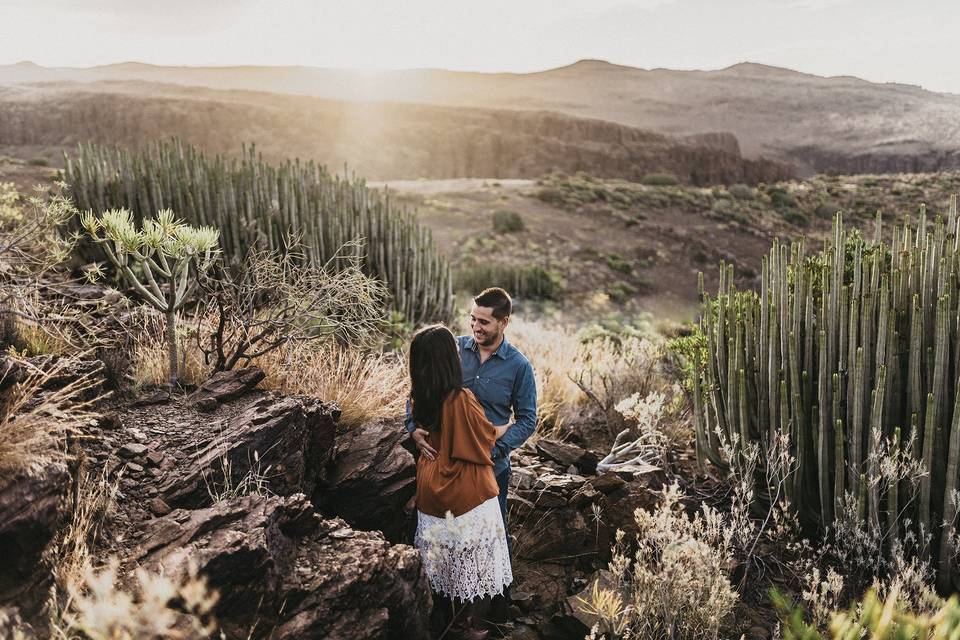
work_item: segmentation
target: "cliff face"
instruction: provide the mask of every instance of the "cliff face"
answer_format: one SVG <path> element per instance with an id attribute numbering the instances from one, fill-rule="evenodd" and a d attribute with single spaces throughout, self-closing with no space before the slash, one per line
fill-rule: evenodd
<path id="1" fill-rule="evenodd" d="M 683 182 L 699 184 L 770 181 L 793 177 L 791 167 L 766 160 L 746 160 L 740 154 L 736 138 L 726 133 L 679 139 L 607 121 L 567 116 L 550 112 L 457 108 L 383 103 L 363 104 L 258 93 L 179 89 L 165 91 L 139 85 L 135 87 L 108 85 L 95 91 L 46 87 L 0 94 L 0 145 L 72 145 L 85 140 L 134 146 L 146 140 L 177 135 L 214 153 L 233 153 L 252 140 L 267 158 L 297 157 L 315 159 L 334 168 L 345 164 L 371 179 L 452 178 L 466 177 L 531 178 L 555 170 L 637 180 L 652 172 L 672 172 Z"/>
<path id="2" fill-rule="evenodd" d="M 852 154 L 828 151 L 818 147 L 802 147 L 791 150 L 790 154 L 796 161 L 803 173 L 854 174 L 867 173 L 871 174 L 894 173 L 924 173 L 946 171 L 955 171 L 960 169 L 960 150 L 939 150 L 935 149 L 921 150 L 881 152 L 876 151 Z"/>

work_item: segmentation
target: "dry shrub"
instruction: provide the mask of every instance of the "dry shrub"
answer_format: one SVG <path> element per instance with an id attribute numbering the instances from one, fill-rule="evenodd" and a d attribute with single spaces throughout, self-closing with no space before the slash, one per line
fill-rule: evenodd
<path id="1" fill-rule="evenodd" d="M 638 531 L 634 545 L 628 544 L 622 531 L 618 531 L 610 567 L 616 585 L 613 589 L 595 588 L 583 604 L 586 610 L 599 617 L 590 637 L 627 638 L 640 640 L 668 638 L 683 639 L 716 639 L 739 598 L 728 580 L 727 570 L 733 563 L 735 550 L 733 523 L 721 513 L 706 505 L 692 517 L 686 514 L 681 503 L 682 496 L 678 485 L 674 485 L 665 490 L 660 505 L 651 513 L 638 508 L 635 515 Z"/>
<path id="2" fill-rule="evenodd" d="M 329 343 L 289 343 L 255 360 L 253 364 L 261 368 L 267 376 L 261 386 L 287 394 L 302 394 L 338 403 L 342 411 L 340 425 L 349 428 L 377 419 L 397 418 L 403 415 L 405 401 L 409 392 L 409 382 L 405 361 L 401 355 L 393 353 L 370 353 Z"/>
<path id="3" fill-rule="evenodd" d="M 0 481 L 6 481 L 24 471 L 30 473 L 38 471 L 49 465 L 63 464 L 68 460 L 67 437 L 79 432 L 82 425 L 99 416 L 92 408 L 100 398 L 84 399 L 84 395 L 97 385 L 95 374 L 91 373 L 80 377 L 60 388 L 48 391 L 43 389 L 50 380 L 60 375 L 69 364 L 69 359 L 59 359 L 47 372 L 34 368 L 25 361 L 19 363 L 32 370 L 24 381 L 13 386 L 0 406 Z"/>
<path id="4" fill-rule="evenodd" d="M 182 581 L 175 581 L 165 575 L 152 573 L 138 568 L 135 573 L 138 588 L 132 594 L 117 585 L 119 563 L 112 558 L 104 569 L 97 571 L 88 564 L 82 570 L 83 579 L 68 583 L 68 599 L 65 607 L 51 612 L 51 638 L 58 640 L 71 640 L 77 638 L 89 638 L 93 640 L 132 640 L 146 638 L 187 638 L 210 637 L 217 627 L 211 614 L 218 595 L 208 589 L 205 578 L 199 577 L 193 564 Z"/>
<path id="5" fill-rule="evenodd" d="M 563 326 L 514 318 L 509 326 L 510 339 L 529 359 L 534 369 L 538 394 L 538 434 L 556 437 L 573 421 L 599 420 L 607 425 L 608 433 L 612 439 L 622 428 L 632 426 L 616 406 L 629 398 L 646 398 L 658 393 L 672 400 L 665 411 L 665 416 L 679 410 L 674 400 L 680 399 L 673 384 L 660 369 L 661 347 L 649 339 L 633 335 L 622 336 L 596 335 L 596 330 L 589 328 L 576 331 Z M 681 421 L 661 420 L 660 424 L 671 443 L 681 441 L 688 436 L 689 428 L 685 427 L 681 435 L 675 427 Z"/>
<path id="6" fill-rule="evenodd" d="M 538 395 L 537 434 L 557 434 L 576 407 L 585 401 L 586 397 L 569 376 L 581 356 L 581 345 L 576 333 L 562 326 L 548 327 L 543 323 L 514 318 L 509 327 L 510 340 L 530 361 L 534 370 Z"/>

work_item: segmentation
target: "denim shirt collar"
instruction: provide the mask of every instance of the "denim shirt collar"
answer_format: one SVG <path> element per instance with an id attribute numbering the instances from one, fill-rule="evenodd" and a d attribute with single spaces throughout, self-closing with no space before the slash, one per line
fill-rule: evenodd
<path id="1" fill-rule="evenodd" d="M 491 355 L 498 357 L 504 361 L 512 348 L 505 334 L 503 338 L 501 343 L 497 350 Z M 479 351 L 478 346 L 474 337 L 471 335 L 466 338 L 465 344 L 466 348 L 475 352 Z"/>

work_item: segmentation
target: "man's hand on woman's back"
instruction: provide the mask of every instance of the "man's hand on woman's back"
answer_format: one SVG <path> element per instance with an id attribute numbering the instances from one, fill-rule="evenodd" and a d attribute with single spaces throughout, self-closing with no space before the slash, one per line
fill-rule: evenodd
<path id="1" fill-rule="evenodd" d="M 435 460 L 437 452 L 429 443 L 427 439 L 429 432 L 423 428 L 417 427 L 411 432 L 411 436 L 420 452 L 424 456 L 429 460 Z"/>

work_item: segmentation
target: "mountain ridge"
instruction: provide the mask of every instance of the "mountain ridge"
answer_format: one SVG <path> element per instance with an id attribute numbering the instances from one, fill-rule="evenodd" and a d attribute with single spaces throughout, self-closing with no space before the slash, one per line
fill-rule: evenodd
<path id="1" fill-rule="evenodd" d="M 397 103 L 554 112 L 580 118 L 591 118 L 677 137 L 722 132 L 734 134 L 746 159 L 767 158 L 796 166 L 801 176 L 817 172 L 849 173 L 867 167 L 870 172 L 960 170 L 960 95 L 936 93 L 918 86 L 898 83 L 876 83 L 850 76 L 826 77 L 749 61 L 714 70 L 642 69 L 586 58 L 562 67 L 527 73 L 488 73 L 427 69 L 360 71 L 314 67 L 167 67 L 130 63 L 84 69 L 0 66 L 0 84 L 28 84 L 32 81 L 143 81 L 226 90 L 240 89 L 362 103 Z"/>

